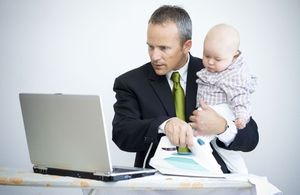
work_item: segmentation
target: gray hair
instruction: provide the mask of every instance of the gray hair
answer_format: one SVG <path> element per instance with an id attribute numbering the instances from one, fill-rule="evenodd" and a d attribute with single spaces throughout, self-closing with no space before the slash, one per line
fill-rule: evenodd
<path id="1" fill-rule="evenodd" d="M 151 16 L 148 23 L 155 24 L 162 24 L 170 21 L 175 23 L 179 31 L 181 42 L 182 44 L 186 42 L 187 40 L 191 40 L 192 36 L 192 22 L 189 15 L 186 10 L 178 6 L 164 5 L 154 11 L 154 12 Z"/>

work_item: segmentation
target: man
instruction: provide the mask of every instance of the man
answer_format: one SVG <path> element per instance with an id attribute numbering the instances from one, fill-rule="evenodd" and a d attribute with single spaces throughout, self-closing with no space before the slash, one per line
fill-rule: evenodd
<path id="1" fill-rule="evenodd" d="M 162 6 L 153 13 L 148 23 L 147 38 L 148 51 L 151 61 L 140 67 L 130 71 L 116 78 L 113 89 L 116 93 L 116 97 L 117 101 L 114 105 L 115 115 L 113 121 L 113 140 L 120 149 L 129 152 L 136 152 L 135 167 L 149 167 L 149 161 L 154 154 L 161 136 L 166 135 L 174 145 L 184 147 L 193 145 L 192 139 L 193 135 L 217 135 L 217 142 L 218 146 L 229 150 L 250 151 L 254 149 L 258 142 L 258 135 L 256 123 L 252 118 L 245 128 L 237 131 L 236 127 L 232 121 L 227 121 L 219 115 L 212 109 L 203 102 L 201 102 L 202 110 L 195 110 L 197 86 L 196 81 L 196 72 L 203 68 L 202 60 L 194 57 L 189 53 L 192 43 L 191 39 L 192 33 L 192 25 L 191 20 L 187 12 L 182 8 L 175 6 Z M 179 72 L 180 76 L 180 83 L 185 92 L 185 121 L 176 117 L 175 107 L 172 93 L 173 83 L 171 76 L 174 71 Z M 229 171 L 224 162 L 214 149 L 213 154 L 220 165 L 223 172 L 228 173 Z"/>

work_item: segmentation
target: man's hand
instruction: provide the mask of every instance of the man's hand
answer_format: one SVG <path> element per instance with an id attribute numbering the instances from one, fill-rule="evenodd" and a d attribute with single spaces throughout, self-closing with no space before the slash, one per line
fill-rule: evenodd
<path id="1" fill-rule="evenodd" d="M 165 133 L 168 138 L 173 145 L 183 147 L 187 147 L 185 146 L 192 147 L 193 145 L 193 130 L 189 124 L 178 118 L 174 117 L 170 119 L 169 119 L 166 124 L 165 127 Z"/>
<path id="2" fill-rule="evenodd" d="M 190 119 L 190 126 L 195 130 L 194 133 L 195 136 L 202 135 L 215 135 L 223 133 L 226 129 L 226 124 L 227 124 L 226 120 L 222 117 L 202 100 L 200 100 L 200 109 L 194 110 L 192 114 L 189 119 Z"/>

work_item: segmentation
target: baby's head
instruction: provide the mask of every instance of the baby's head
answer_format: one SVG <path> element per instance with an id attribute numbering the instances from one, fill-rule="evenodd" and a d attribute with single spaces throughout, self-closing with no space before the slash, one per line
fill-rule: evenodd
<path id="1" fill-rule="evenodd" d="M 240 40 L 238 31 L 230 25 L 224 24 L 218 24 L 209 30 L 206 36 L 204 41 L 203 56 L 203 63 L 205 67 L 208 71 L 213 72 L 220 72 L 226 69 L 240 54 L 239 49 Z"/>

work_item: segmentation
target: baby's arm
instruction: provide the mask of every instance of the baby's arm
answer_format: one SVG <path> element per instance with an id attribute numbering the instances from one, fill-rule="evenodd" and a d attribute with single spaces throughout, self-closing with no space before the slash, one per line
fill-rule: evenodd
<path id="1" fill-rule="evenodd" d="M 238 129 L 243 129 L 246 125 L 250 118 L 251 107 L 250 96 L 252 92 L 253 94 L 254 88 L 254 82 L 250 79 L 252 79 L 249 75 L 245 75 L 236 73 L 231 75 L 232 76 L 225 79 L 221 86 L 222 89 L 226 94 L 228 102 L 232 109 L 235 116 L 235 124 Z"/>
<path id="2" fill-rule="evenodd" d="M 246 127 L 247 121 L 245 119 L 241 118 L 236 118 L 234 122 L 235 124 L 238 129 L 242 129 Z"/>

